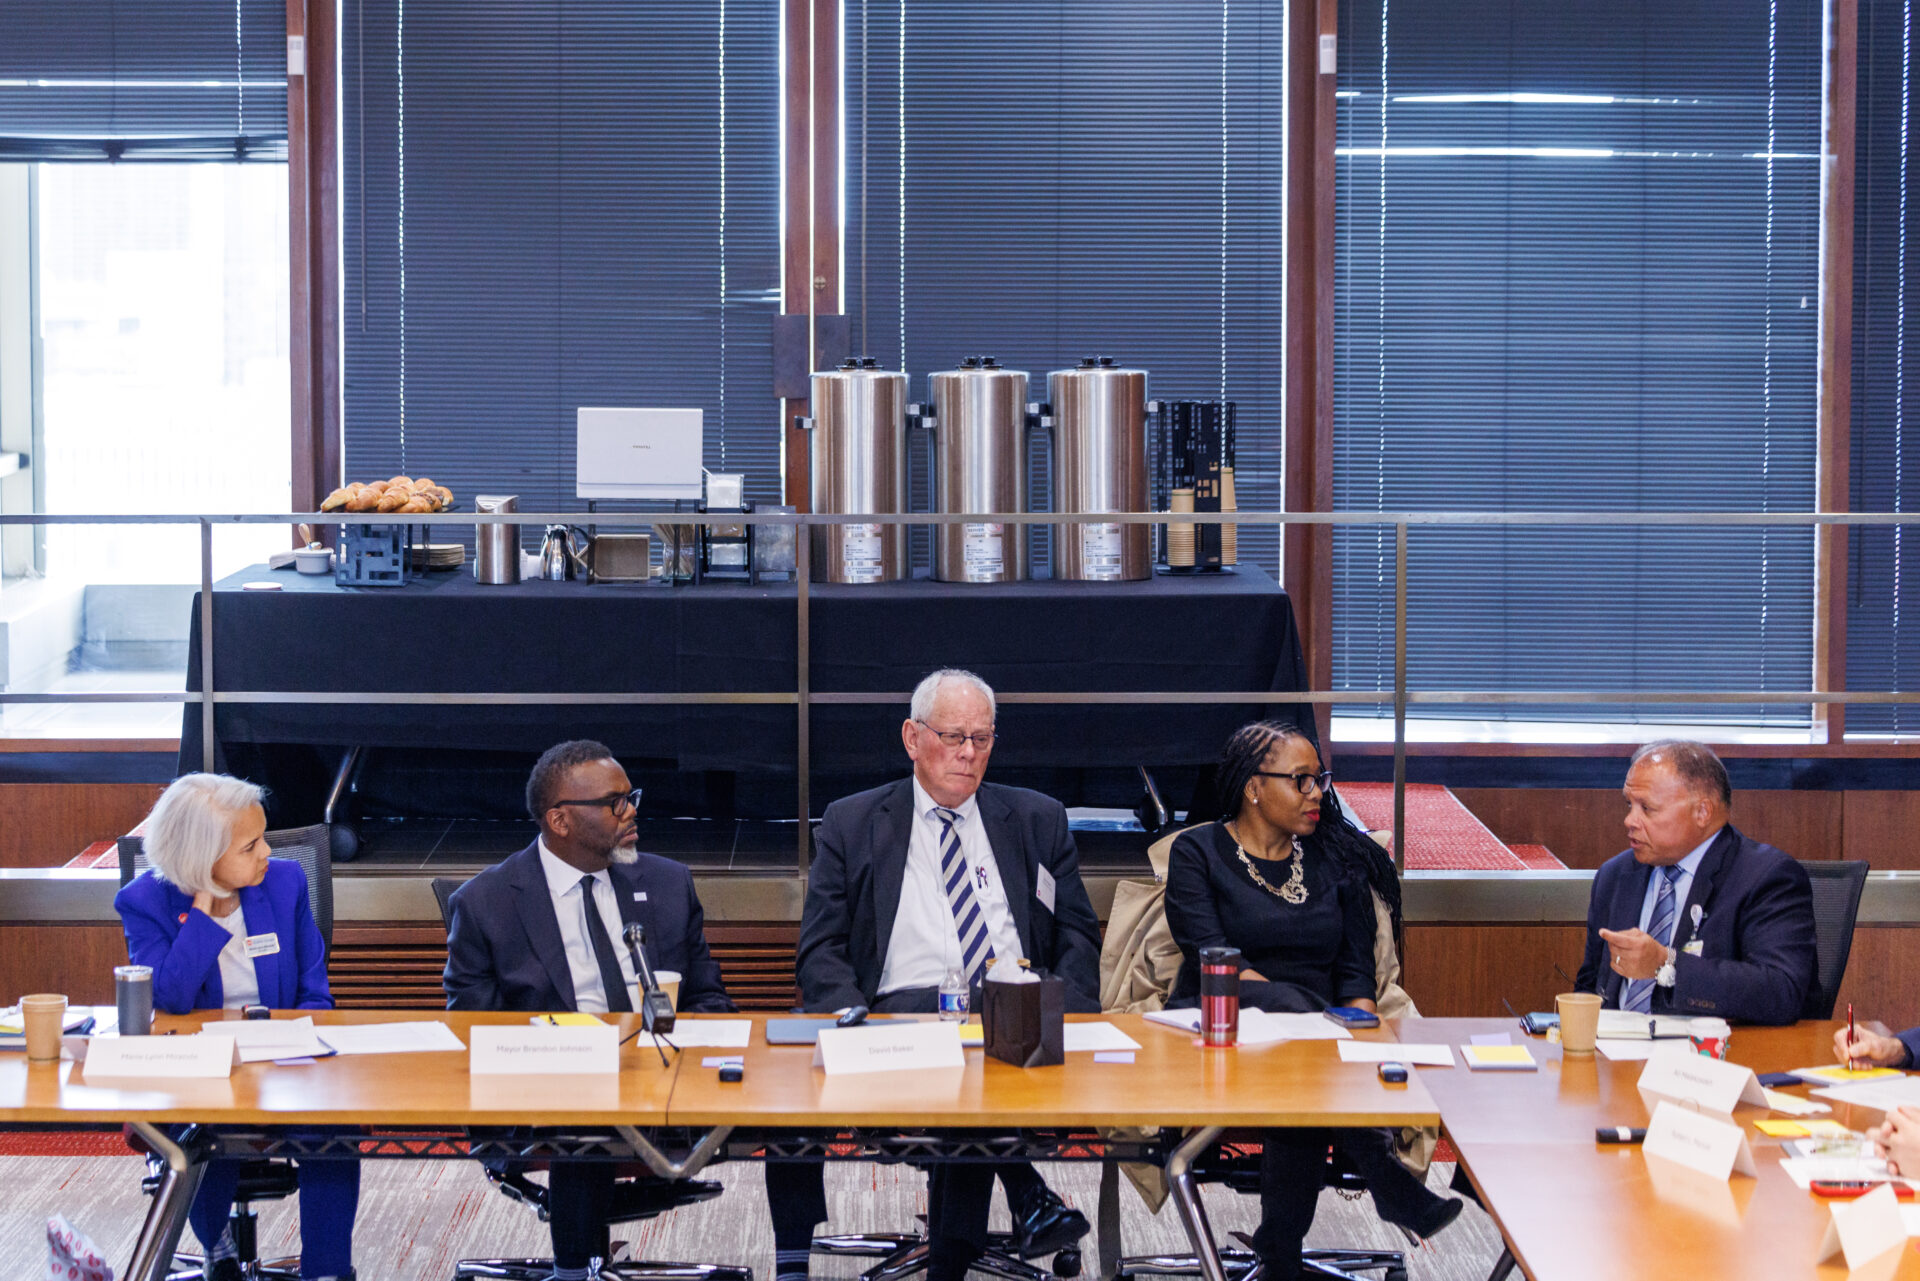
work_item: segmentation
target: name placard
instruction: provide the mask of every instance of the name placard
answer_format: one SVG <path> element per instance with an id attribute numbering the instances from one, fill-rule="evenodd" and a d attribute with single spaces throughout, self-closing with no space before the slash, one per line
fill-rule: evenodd
<path id="1" fill-rule="evenodd" d="M 829 1076 L 930 1069 L 963 1068 L 965 1063 L 958 1022 L 887 1021 L 854 1028 L 822 1028 L 817 1037 L 814 1064 L 823 1068 Z"/>
<path id="2" fill-rule="evenodd" d="M 1638 1081 L 1638 1088 L 1647 1094 L 1681 1103 L 1693 1104 L 1706 1111 L 1729 1115 L 1742 1102 L 1760 1106 L 1766 1106 L 1765 1093 L 1751 1069 L 1694 1053 L 1684 1044 L 1656 1049 Z"/>
<path id="3" fill-rule="evenodd" d="M 1729 1122 L 1662 1100 L 1656 1107 L 1644 1140 L 1643 1151 L 1647 1157 L 1667 1160 L 1715 1179 L 1726 1181 L 1734 1171 L 1751 1176 L 1756 1174 L 1755 1164 L 1743 1128 Z"/>
<path id="4" fill-rule="evenodd" d="M 148 1078 L 228 1078 L 240 1059 L 236 1042 L 230 1037 L 193 1035 L 171 1036 L 95 1037 L 87 1050 L 84 1065 L 85 1079 Z"/>
<path id="5" fill-rule="evenodd" d="M 1831 1204 L 1831 1220 L 1822 1241 L 1816 1261 L 1822 1262 L 1843 1253 L 1849 1271 L 1854 1271 L 1905 1246 L 1907 1234 L 1892 1185 L 1883 1185 L 1851 1202 L 1837 1201 Z"/>
<path id="6" fill-rule="evenodd" d="M 472 1075 L 572 1075 L 617 1074 L 619 1067 L 619 1035 L 617 1027 L 604 1023 L 593 1026 L 473 1026 L 470 1030 L 470 1071 Z"/>

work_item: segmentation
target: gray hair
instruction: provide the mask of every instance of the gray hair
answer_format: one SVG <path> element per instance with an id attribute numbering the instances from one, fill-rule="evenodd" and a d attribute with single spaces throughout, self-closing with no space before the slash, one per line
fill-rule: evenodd
<path id="1" fill-rule="evenodd" d="M 1731 781 L 1725 765 L 1709 747 L 1696 741 L 1677 739 L 1667 739 L 1646 743 L 1634 753 L 1630 762 L 1630 769 L 1645 759 L 1657 755 L 1670 764 L 1677 776 L 1699 794 L 1710 799 L 1718 799 L 1722 805 L 1730 807 L 1732 799 Z"/>
<path id="2" fill-rule="evenodd" d="M 245 810 L 263 803 L 264 789 L 250 782 L 224 775 L 192 772 L 179 778 L 166 789 L 145 821 L 144 852 L 155 874 L 188 894 L 217 893 L 211 869 L 231 843 L 236 818 Z"/>
<path id="3" fill-rule="evenodd" d="M 981 677 L 967 670 L 955 668 L 943 668 L 930 673 L 916 687 L 911 697 L 910 712 L 912 719 L 924 722 L 932 714 L 933 704 L 941 687 L 948 682 L 955 682 L 968 686 L 984 697 L 988 704 L 990 717 L 997 720 L 997 706 L 993 690 Z"/>

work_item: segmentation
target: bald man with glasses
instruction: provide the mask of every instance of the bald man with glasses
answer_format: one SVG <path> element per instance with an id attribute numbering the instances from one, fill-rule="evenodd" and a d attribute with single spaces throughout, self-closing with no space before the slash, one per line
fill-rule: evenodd
<path id="1" fill-rule="evenodd" d="M 637 807 L 642 795 L 604 745 L 581 739 L 557 745 L 539 759 L 527 784 L 527 806 L 541 829 L 535 842 L 469 881 L 451 897 L 445 987 L 452 1010 L 606 1013 L 637 1010 L 637 977 L 622 933 L 630 922 L 645 927 L 645 953 L 652 968 L 681 973 L 679 1011 L 724 1013 L 735 1011 L 704 937 L 704 913 L 685 865 L 637 850 Z M 604 1163 L 555 1161 L 549 1173 L 552 1235 L 558 1281 L 581 1281 L 605 1248 L 605 1222 L 615 1169 Z"/>

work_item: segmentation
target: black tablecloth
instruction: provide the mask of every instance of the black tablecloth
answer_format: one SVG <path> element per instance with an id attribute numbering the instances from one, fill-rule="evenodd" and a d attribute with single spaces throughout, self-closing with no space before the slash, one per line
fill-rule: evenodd
<path id="1" fill-rule="evenodd" d="M 255 567 L 215 585 L 215 686 L 223 690 L 418 692 L 791 692 L 797 683 L 795 587 L 612 585 L 539 582 L 481 587 L 468 571 L 424 576 L 401 588 L 338 588 L 328 579 Z M 1305 672 L 1289 599 L 1264 571 L 1245 567 L 1238 573 L 1112 584 L 1033 582 L 991 586 L 916 581 L 872 586 L 815 586 L 810 593 L 813 692 L 905 692 L 936 665 L 967 666 L 1002 691 L 1282 691 L 1306 688 Z M 796 758 L 796 711 L 789 705 L 419 705 L 220 704 L 215 731 L 223 755 L 244 745 L 297 744 L 537 753 L 562 738 L 597 737 L 634 769 L 792 772 Z M 1005 705 L 993 769 L 1185 766 L 1211 762 L 1234 727 L 1262 714 L 1311 722 L 1304 705 Z M 905 765 L 898 731 L 905 706 L 813 706 L 810 745 L 814 775 L 896 777 Z M 200 708 L 188 705 L 182 726 L 181 768 L 201 768 Z M 195 600 L 188 668 L 189 689 L 199 689 L 199 614 Z M 263 579 L 283 584 L 280 592 L 242 592 L 240 584 Z"/>

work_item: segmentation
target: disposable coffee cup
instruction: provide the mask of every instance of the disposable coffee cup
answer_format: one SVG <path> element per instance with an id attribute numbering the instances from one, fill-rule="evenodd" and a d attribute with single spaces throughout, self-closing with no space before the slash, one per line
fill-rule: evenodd
<path id="1" fill-rule="evenodd" d="M 655 978 L 658 986 L 667 993 L 676 1011 L 678 1011 L 679 992 L 682 979 L 682 975 L 678 972 L 667 970 L 655 970 Z"/>
<path id="2" fill-rule="evenodd" d="M 62 1030 L 67 1004 L 65 995 L 49 994 L 35 994 L 21 997 L 20 1006 L 23 1022 L 26 1053 L 28 1060 L 42 1062 L 57 1061 L 60 1055 Z"/>
<path id="3" fill-rule="evenodd" d="M 1723 1061 L 1727 1054 L 1731 1032 L 1730 1025 L 1726 1020 L 1715 1017 L 1693 1018 L 1689 1023 L 1689 1036 L 1692 1049 L 1697 1054 Z"/>
<path id="4" fill-rule="evenodd" d="M 1559 1015 L 1561 1048 L 1564 1054 L 1585 1055 L 1595 1053 L 1598 1019 L 1602 1004 L 1601 996 L 1593 993 L 1567 993 L 1556 996 L 1556 1007 Z"/>

